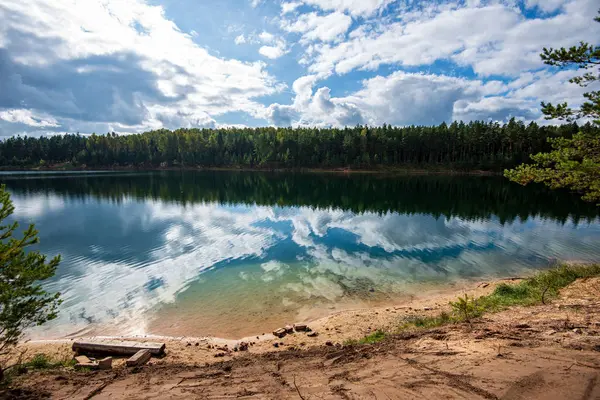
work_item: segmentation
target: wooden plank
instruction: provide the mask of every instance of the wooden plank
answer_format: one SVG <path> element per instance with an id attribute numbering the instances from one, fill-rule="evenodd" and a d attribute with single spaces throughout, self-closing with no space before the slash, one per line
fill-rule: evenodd
<path id="1" fill-rule="evenodd" d="M 307 331 L 308 331 L 308 326 L 305 324 L 294 324 L 294 328 L 296 332 Z"/>
<path id="2" fill-rule="evenodd" d="M 88 358 L 87 356 L 83 355 L 79 355 L 74 358 L 76 362 L 76 363 L 74 367 L 76 370 L 80 370 L 86 368 L 93 369 L 97 369 L 99 365 L 95 362 Z"/>
<path id="3" fill-rule="evenodd" d="M 87 356 L 83 355 L 81 355 L 74 357 L 74 359 L 78 364 L 83 364 L 92 363 L 92 362 Z"/>
<path id="4" fill-rule="evenodd" d="M 108 370 L 112 369 L 112 357 L 107 357 L 98 361 L 98 366 L 100 370 Z"/>
<path id="5" fill-rule="evenodd" d="M 72 346 L 73 351 L 81 353 L 89 352 L 90 353 L 115 354 L 122 355 L 135 355 L 138 351 L 146 349 L 149 350 L 152 355 L 162 355 L 166 347 L 165 343 L 145 342 L 111 340 L 85 340 L 81 339 L 74 342 Z"/>
<path id="6" fill-rule="evenodd" d="M 286 336 L 287 332 L 285 328 L 280 328 L 274 331 L 273 330 L 273 335 L 279 338 Z"/>
<path id="7" fill-rule="evenodd" d="M 126 366 L 131 367 L 142 365 L 149 361 L 151 357 L 151 354 L 149 350 L 145 349 L 139 351 L 126 361 Z"/>

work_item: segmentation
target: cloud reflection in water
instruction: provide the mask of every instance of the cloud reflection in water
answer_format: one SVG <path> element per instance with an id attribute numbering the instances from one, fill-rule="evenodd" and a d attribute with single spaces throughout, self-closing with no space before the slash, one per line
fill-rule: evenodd
<path id="1" fill-rule="evenodd" d="M 34 220 L 41 233 L 40 250 L 50 255 L 60 253 L 64 258 L 56 276 L 48 285 L 48 289 L 62 292 L 64 300 L 59 318 L 43 330 L 45 335 L 64 335 L 87 326 L 119 324 L 130 333 L 143 334 L 147 328 L 144 315 L 162 305 L 178 302 L 188 288 L 213 279 L 210 270 L 229 269 L 234 272 L 226 284 L 216 280 L 211 294 L 205 293 L 203 299 L 213 299 L 217 296 L 231 296 L 230 303 L 241 309 L 246 305 L 234 293 L 259 294 L 262 286 L 282 308 L 299 307 L 311 302 L 332 304 L 375 288 L 380 292 L 393 294 L 410 284 L 426 281 L 451 281 L 463 278 L 517 273 L 525 268 L 543 266 L 550 259 L 599 260 L 600 224 L 598 220 L 588 224 L 561 223 L 537 217 L 503 224 L 496 218 L 475 221 L 454 217 L 436 217 L 427 214 L 357 213 L 335 209 L 240 205 L 236 206 L 211 203 L 181 204 L 156 200 L 127 200 L 119 203 L 88 197 L 77 199 L 48 194 L 13 195 L 17 220 Z M 229 292 L 226 285 L 235 285 L 236 289 Z"/>

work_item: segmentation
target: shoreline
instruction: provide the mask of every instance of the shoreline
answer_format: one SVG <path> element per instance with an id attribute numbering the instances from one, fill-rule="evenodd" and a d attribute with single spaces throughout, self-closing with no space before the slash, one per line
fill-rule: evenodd
<path id="1" fill-rule="evenodd" d="M 10 167 L 0 166 L 0 172 L 110 172 L 157 172 L 168 171 L 172 172 L 176 171 L 185 172 L 191 171 L 204 172 L 251 172 L 274 173 L 309 173 L 350 175 L 351 174 L 396 175 L 441 175 L 486 176 L 503 176 L 503 171 L 495 171 L 443 168 L 417 168 L 409 167 L 387 168 L 364 169 L 360 168 L 356 169 L 348 168 L 271 168 L 267 167 L 263 168 L 259 167 L 193 167 L 189 166 L 177 167 L 138 167 L 132 166 L 98 167 L 91 168 L 85 167 L 74 167 L 66 168 L 60 164 L 55 166 L 14 168 Z"/>
<path id="2" fill-rule="evenodd" d="M 374 393 L 383 394 L 382 398 L 426 398 L 547 399 L 551 389 L 555 399 L 587 399 L 600 397 L 598 353 L 600 349 L 600 303 L 596 300 L 600 286 L 600 264 L 584 264 L 573 270 L 559 268 L 527 277 L 499 279 L 472 285 L 465 289 L 427 297 L 404 306 L 340 312 L 309 324 L 319 335 L 314 337 L 302 332 L 291 333 L 281 338 L 248 338 L 243 344 L 238 341 L 211 342 L 209 338 L 175 337 L 165 339 L 166 355 L 152 358 L 145 366 L 126 367 L 125 357 L 112 357 L 112 371 L 74 370 L 72 340 L 22 343 L 18 360 L 24 366 L 0 392 L 8 395 L 68 399 L 114 398 L 147 399 L 149 394 L 157 398 L 313 398 L 374 398 Z M 481 314 L 456 319 L 458 313 L 439 322 L 449 305 L 445 301 L 464 294 L 480 296 L 482 308 L 489 300 L 508 301 L 499 309 L 489 308 Z M 552 296 L 544 301 L 540 285 L 547 280 L 556 286 Z M 519 293 L 527 293 L 531 302 L 518 300 Z M 147 336 L 145 340 L 161 340 L 161 336 Z M 499 290 L 502 283 L 512 283 Z"/>
<path id="3" fill-rule="evenodd" d="M 153 334 L 127 335 L 96 335 L 66 336 L 61 338 L 31 339 L 18 345 L 32 353 L 53 353 L 58 354 L 70 350 L 71 344 L 78 340 L 87 339 L 149 341 L 161 341 L 167 344 L 167 354 L 171 354 L 178 358 L 182 357 L 194 363 L 220 361 L 223 357 L 214 358 L 225 346 L 230 349 L 243 342 L 254 343 L 248 352 L 260 354 L 292 347 L 297 348 L 316 346 L 322 346 L 329 342 L 341 344 L 348 341 L 360 339 L 377 331 L 391 328 L 399 323 L 401 319 L 413 316 L 432 316 L 441 312 L 450 310 L 449 302 L 465 294 L 477 297 L 490 294 L 498 284 L 509 282 L 518 282 L 523 278 L 510 277 L 506 278 L 496 278 L 486 281 L 470 281 L 454 285 L 450 288 L 429 290 L 419 297 L 391 302 L 385 305 L 336 311 L 325 316 L 307 321 L 295 321 L 304 323 L 319 335 L 315 337 L 308 337 L 306 333 L 299 332 L 280 338 L 275 337 L 271 331 L 257 332 L 247 336 L 236 338 L 226 338 L 214 336 L 170 335 Z M 235 354 L 225 354 L 224 359 L 232 358 Z M 190 349 L 195 354 L 190 355 Z M 280 346 L 274 347 L 275 342 Z"/>
<path id="4" fill-rule="evenodd" d="M 477 298 L 491 294 L 498 285 L 505 283 L 514 284 L 535 276 L 553 268 L 523 270 L 523 276 L 498 276 L 480 277 L 476 279 L 466 279 L 445 284 L 429 284 L 421 286 L 416 292 L 411 292 L 390 300 L 375 303 L 370 306 L 345 308 L 332 311 L 320 316 L 284 322 L 270 330 L 266 327 L 247 334 L 230 337 L 214 335 L 173 335 L 157 333 L 127 334 L 102 334 L 101 332 L 112 331 L 108 327 L 92 330 L 99 334 L 79 334 L 82 330 L 69 333 L 61 337 L 39 338 L 26 339 L 23 343 L 36 344 L 60 344 L 71 343 L 76 340 L 94 338 L 144 341 L 163 340 L 168 342 L 197 341 L 217 344 L 236 343 L 249 340 L 268 342 L 279 340 L 271 333 L 278 328 L 299 323 L 308 325 L 312 329 L 318 331 L 320 340 L 312 340 L 316 343 L 331 340 L 344 340 L 361 338 L 377 330 L 398 324 L 398 317 L 417 316 L 429 316 L 452 310 L 449 303 L 464 295 Z M 562 265 L 573 267 L 592 265 L 596 263 L 571 260 L 563 262 Z M 365 318 L 369 321 L 366 325 L 352 321 L 357 318 Z M 151 322 L 157 315 L 148 317 L 147 322 Z"/>
<path id="5" fill-rule="evenodd" d="M 188 323 L 174 329 L 169 329 L 170 319 L 164 324 L 156 324 L 156 320 L 163 320 L 166 316 L 160 312 L 162 307 L 158 307 L 157 312 L 147 314 L 140 321 L 146 327 L 139 333 L 129 333 L 131 325 L 123 323 L 90 325 L 71 331 L 64 331 L 59 335 L 37 336 L 26 340 L 31 343 L 68 342 L 83 338 L 92 338 L 136 340 L 145 339 L 179 340 L 186 339 L 211 340 L 219 342 L 231 342 L 242 341 L 256 336 L 274 338 L 270 333 L 278 328 L 299 323 L 320 327 L 325 326 L 333 319 L 344 319 L 346 315 L 377 315 L 387 309 L 412 309 L 416 312 L 423 309 L 430 309 L 425 311 L 437 311 L 449 309 L 448 302 L 466 293 L 479 296 L 486 294 L 499 283 L 519 281 L 521 277 L 492 275 L 473 278 L 466 278 L 448 282 L 421 282 L 407 286 L 405 290 L 394 295 L 387 294 L 385 300 L 351 300 L 339 303 L 335 306 L 316 307 L 295 316 L 280 315 L 276 310 L 273 318 L 264 318 L 257 322 L 252 318 L 237 321 L 225 330 L 206 329 L 199 335 L 193 334 L 195 323 Z M 536 274 L 544 269 L 533 268 L 522 271 L 525 278 Z M 186 320 L 190 315 L 180 313 L 173 320 Z M 243 325 L 245 329 L 237 329 L 238 325 Z M 124 327 L 120 332 L 118 326 Z M 481 290 L 484 285 L 487 290 Z"/>

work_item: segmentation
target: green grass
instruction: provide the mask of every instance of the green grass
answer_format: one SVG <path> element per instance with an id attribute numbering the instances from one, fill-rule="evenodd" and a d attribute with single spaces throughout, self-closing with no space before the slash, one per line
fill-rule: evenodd
<path id="1" fill-rule="evenodd" d="M 587 278 L 600 276 L 600 264 L 593 265 L 572 266 L 566 265 L 562 265 L 547 271 L 538 273 L 532 277 L 524 280 L 517 284 L 511 285 L 504 283 L 498 285 L 492 294 L 478 298 L 477 301 L 484 311 L 492 312 L 499 311 L 511 306 L 528 306 L 546 303 L 557 297 L 561 289 L 569 285 L 579 278 Z"/>
<path id="2" fill-rule="evenodd" d="M 75 361 L 71 359 L 67 360 L 54 360 L 45 354 L 36 354 L 31 360 L 23 364 L 22 366 L 28 369 L 33 370 L 53 369 L 63 367 L 69 367 L 74 365 Z"/>
<path id="3" fill-rule="evenodd" d="M 53 359 L 45 354 L 36 354 L 31 360 L 13 366 L 5 372 L 4 379 L 0 384 L 2 387 L 9 385 L 15 375 L 21 375 L 33 370 L 48 370 L 57 369 L 65 367 L 71 367 L 75 365 L 76 361 L 66 357 L 64 359 L 58 360 Z"/>
<path id="4" fill-rule="evenodd" d="M 406 319 L 404 324 L 400 326 L 400 331 L 408 328 L 432 328 L 446 324 L 455 321 L 452 315 L 446 312 L 443 312 L 439 314 L 434 316 L 411 316 Z"/>
<path id="5" fill-rule="evenodd" d="M 503 283 L 497 286 L 491 294 L 477 298 L 467 297 L 460 297 L 455 301 L 450 303 L 453 312 L 445 312 L 432 316 L 415 316 L 409 317 L 397 328 L 400 332 L 409 329 L 429 329 L 453 323 L 468 322 L 472 319 L 479 317 L 486 313 L 501 311 L 513 306 L 531 306 L 549 302 L 558 297 L 560 289 L 564 288 L 578 279 L 600 276 L 600 263 L 591 265 L 561 265 L 549 270 L 541 272 L 516 284 Z M 351 344 L 362 344 L 375 343 L 384 339 L 387 334 L 382 331 L 378 331 L 360 340 L 348 342 Z"/>
<path id="6" fill-rule="evenodd" d="M 360 344 L 373 344 L 382 341 L 385 337 L 386 336 L 385 332 L 381 330 L 377 330 L 377 331 L 365 337 L 360 340 L 359 341 Z"/>
<path id="7" fill-rule="evenodd" d="M 25 364 L 28 368 L 40 370 L 38 369 L 47 369 L 51 368 L 55 365 L 54 364 L 47 355 L 43 354 L 38 354 L 34 356 L 32 360 Z"/>
<path id="8" fill-rule="evenodd" d="M 359 340 L 349 340 L 344 343 L 346 345 L 355 345 L 370 344 L 374 344 L 384 340 L 387 334 L 382 330 L 377 330 L 377 331 L 373 333 L 366 336 Z"/>

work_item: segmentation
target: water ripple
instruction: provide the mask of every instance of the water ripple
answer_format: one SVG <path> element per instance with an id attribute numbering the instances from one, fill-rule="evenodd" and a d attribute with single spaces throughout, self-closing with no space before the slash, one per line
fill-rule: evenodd
<path id="1" fill-rule="evenodd" d="M 38 248 L 47 255 L 62 254 L 62 262 L 55 277 L 48 283 L 48 289 L 62 292 L 64 301 L 57 320 L 36 331 L 36 335 L 57 336 L 83 332 L 110 332 L 111 328 L 138 333 L 147 333 L 152 316 L 169 322 L 173 313 L 212 326 L 224 326 L 226 320 L 277 312 L 303 314 L 313 307 L 337 307 L 351 302 L 392 297 L 408 291 L 407 287 L 425 282 L 451 282 L 466 278 L 517 274 L 525 269 L 547 265 L 550 259 L 594 261 L 600 259 L 600 223 L 597 218 L 583 224 L 543 217 L 530 217 L 520 221 L 505 222 L 495 215 L 476 219 L 418 213 L 378 212 L 356 212 L 333 208 L 293 207 L 250 205 L 233 205 L 205 202 L 186 204 L 149 198 L 115 202 L 108 198 L 84 196 L 79 199 L 35 192 L 13 195 L 17 209 L 16 218 L 34 219 L 42 240 Z"/>

